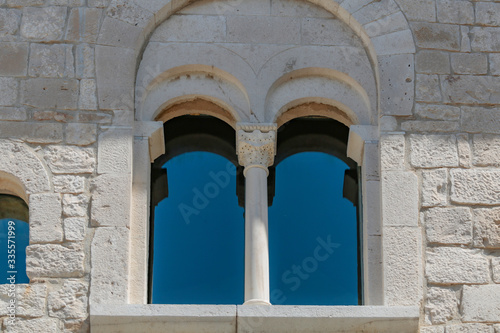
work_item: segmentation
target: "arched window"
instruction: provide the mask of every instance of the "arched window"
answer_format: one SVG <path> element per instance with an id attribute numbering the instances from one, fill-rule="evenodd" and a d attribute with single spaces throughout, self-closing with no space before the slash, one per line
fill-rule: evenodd
<path id="1" fill-rule="evenodd" d="M 243 300 L 244 266 L 244 210 L 238 204 L 236 193 L 237 160 L 235 146 L 235 133 L 233 128 L 217 118 L 206 116 L 180 116 L 164 123 L 165 154 L 156 159 L 152 166 L 151 226 L 150 253 L 150 303 L 171 304 L 241 304 Z"/>
<path id="2" fill-rule="evenodd" d="M 295 118 L 280 127 L 277 138 L 277 153 L 271 174 L 275 172 L 275 190 L 275 195 L 269 210 L 270 282 L 271 304 L 296 305 L 354 305 L 361 304 L 361 292 L 359 246 L 359 231 L 357 211 L 358 194 L 357 177 L 358 172 L 356 163 L 348 157 L 346 152 L 349 129 L 335 120 L 318 117 Z"/>
<path id="3" fill-rule="evenodd" d="M 26 271 L 26 248 L 29 244 L 29 210 L 27 205 L 24 200 L 16 196 L 8 194 L 0 194 L 0 253 L 3 253 L 0 257 L 0 284 L 28 283 L 29 281 Z"/>

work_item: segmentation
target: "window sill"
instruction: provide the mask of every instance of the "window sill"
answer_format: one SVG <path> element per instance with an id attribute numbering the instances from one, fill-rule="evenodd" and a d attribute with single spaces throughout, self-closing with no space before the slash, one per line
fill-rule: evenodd
<path id="1" fill-rule="evenodd" d="M 119 332 L 123 333 L 156 332 L 181 332 L 185 333 L 214 332 L 220 333 L 269 332 L 277 333 L 284 332 L 290 333 L 295 332 L 381 332 L 392 333 L 417 332 L 420 312 L 419 307 L 407 306 L 390 307 L 386 306 L 271 306 L 235 305 L 122 305 L 100 304 L 91 306 L 90 310 L 91 332 L 96 333 L 104 332 L 108 333 Z"/>

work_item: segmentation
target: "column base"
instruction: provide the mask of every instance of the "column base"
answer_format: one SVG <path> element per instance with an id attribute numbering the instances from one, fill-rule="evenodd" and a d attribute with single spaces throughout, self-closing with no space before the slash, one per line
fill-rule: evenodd
<path id="1" fill-rule="evenodd" d="M 263 299 L 251 299 L 244 302 L 243 305 L 270 305 L 272 304 L 268 301 Z"/>

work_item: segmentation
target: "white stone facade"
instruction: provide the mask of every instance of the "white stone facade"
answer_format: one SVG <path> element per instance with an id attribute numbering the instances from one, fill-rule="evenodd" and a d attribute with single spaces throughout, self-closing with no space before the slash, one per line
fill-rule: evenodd
<path id="1" fill-rule="evenodd" d="M 4 332 L 479 332 L 500 333 L 500 2 L 483 0 L 220 0 L 0 0 L 0 193 L 16 194 L 30 204 L 30 245 L 27 250 L 27 269 L 30 285 L 17 285 L 17 320 L 10 325 L 6 308 L 9 301 L 7 286 L 0 286 L 0 315 Z M 180 115 L 201 113 L 215 116 L 237 129 L 240 164 L 247 167 L 256 183 L 265 180 L 265 169 L 272 164 L 277 128 L 293 118 L 310 115 L 333 118 L 350 127 L 348 153 L 362 168 L 364 305 L 356 307 L 291 307 L 268 305 L 203 306 L 147 305 L 150 163 L 164 151 L 162 123 Z M 258 138 L 266 145 L 254 149 Z"/>

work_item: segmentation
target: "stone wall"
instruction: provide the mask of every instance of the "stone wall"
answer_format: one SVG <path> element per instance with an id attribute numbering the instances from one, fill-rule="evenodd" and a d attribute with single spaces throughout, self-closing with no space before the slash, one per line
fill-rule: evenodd
<path id="1" fill-rule="evenodd" d="M 374 187 L 373 198 L 382 193 L 378 207 L 384 229 L 376 226 L 370 236 L 382 239 L 383 281 L 368 281 L 383 292 L 382 304 L 421 306 L 420 333 L 500 333 L 500 2 L 493 1 L 445 0 L 346 0 L 342 1 L 314 0 L 314 9 L 305 1 L 263 0 L 214 3 L 204 0 L 200 2 L 226 14 L 230 10 L 251 14 L 264 26 L 271 24 L 273 44 L 298 35 L 289 33 L 296 28 L 314 43 L 331 35 L 314 35 L 321 28 L 316 25 L 326 9 L 356 32 L 368 60 L 379 69 L 378 85 L 370 95 L 374 112 L 363 124 L 377 127 L 377 138 L 364 146 L 377 166 L 370 181 L 381 179 L 382 188 Z M 141 302 L 141 294 L 132 285 L 143 282 L 145 274 L 129 274 L 132 265 L 145 260 L 129 249 L 147 248 L 144 239 L 134 238 L 140 228 L 130 222 L 147 214 L 147 209 L 137 202 L 147 202 L 147 193 L 134 192 L 131 184 L 138 184 L 152 154 L 150 124 L 133 122 L 141 83 L 135 79 L 151 35 L 154 43 L 169 41 L 161 28 L 180 26 L 175 38 L 183 41 L 183 25 L 196 28 L 198 21 L 185 23 L 181 14 L 161 26 L 168 17 L 194 1 L 139 0 L 0 0 L 0 177 L 14 177 L 22 184 L 30 205 L 30 245 L 27 250 L 27 269 L 31 284 L 17 286 L 17 322 L 10 326 L 6 307 L 9 301 L 7 285 L 0 286 L 0 311 L 3 332 L 89 332 L 89 304 Z M 205 17 L 214 29 L 208 34 L 202 25 L 197 35 L 214 42 L 237 37 L 226 34 L 217 18 Z M 261 42 L 245 35 L 249 22 L 232 19 L 235 33 L 249 44 Z M 280 17 L 311 18 L 305 29 L 279 24 Z"/>

